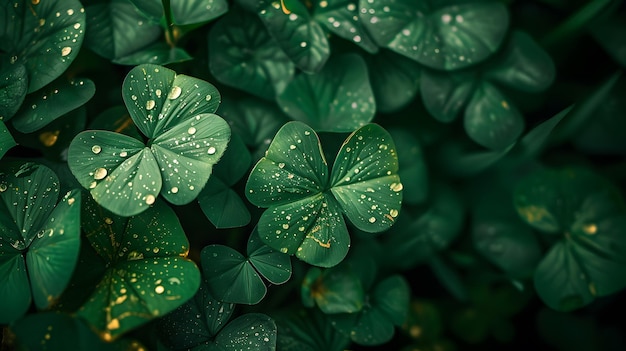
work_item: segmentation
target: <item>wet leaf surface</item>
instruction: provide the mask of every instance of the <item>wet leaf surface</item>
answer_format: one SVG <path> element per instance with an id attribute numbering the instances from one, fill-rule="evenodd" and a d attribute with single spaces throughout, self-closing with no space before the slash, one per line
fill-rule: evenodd
<path id="1" fill-rule="evenodd" d="M 4 163 L 0 172 L 0 271 L 0 278 L 3 282 L 0 291 L 3 313 L 0 323 L 12 322 L 26 312 L 33 299 L 38 309 L 47 308 L 61 295 L 68 283 L 77 260 L 80 243 L 80 194 L 77 190 L 66 193 L 57 205 L 59 190 L 59 181 L 56 175 L 46 167 L 31 163 Z"/>
<path id="2" fill-rule="evenodd" d="M 388 229 L 394 222 L 399 213 L 402 196 L 402 185 L 397 174 L 398 162 L 392 137 L 379 126 L 372 124 L 366 125 L 350 135 L 341 148 L 329 179 L 327 166 L 318 137 L 313 129 L 300 122 L 291 122 L 282 127 L 275 137 L 266 154 L 253 169 L 246 185 L 246 195 L 253 204 L 262 207 L 268 207 L 259 220 L 258 228 L 261 239 L 271 247 L 284 253 L 294 254 L 304 262 L 323 267 L 331 267 L 341 262 L 347 253 L 350 241 L 343 214 L 358 228 L 367 232 L 379 232 Z"/>
<path id="3" fill-rule="evenodd" d="M 6 1 L 0 7 L 0 18 L 5 19 L 6 25 L 0 26 L 0 37 L 4 39 L 0 43 L 0 49 L 9 55 L 11 64 L 18 63 L 23 64 L 28 74 L 28 93 L 38 90 L 60 76 L 70 65 L 78 54 L 85 36 L 84 32 L 86 19 L 85 12 L 79 0 L 61 0 L 52 2 L 46 1 L 29 2 L 17 1 Z"/>
<path id="4" fill-rule="evenodd" d="M 87 201 L 83 213 L 83 228 L 91 245 L 102 259 L 106 268 L 104 274 L 90 298 L 82 305 L 77 314 L 88 322 L 104 340 L 109 341 L 118 337 L 126 332 L 142 325 L 175 309 L 194 296 L 200 283 L 200 273 L 195 263 L 185 258 L 189 249 L 189 244 L 176 215 L 164 202 L 159 201 L 151 208 L 134 217 L 124 217 L 118 216 L 102 208 L 93 201 Z"/>

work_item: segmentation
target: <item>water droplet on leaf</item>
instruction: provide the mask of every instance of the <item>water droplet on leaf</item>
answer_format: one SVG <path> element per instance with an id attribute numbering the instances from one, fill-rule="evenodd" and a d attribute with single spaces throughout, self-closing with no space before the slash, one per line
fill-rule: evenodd
<path id="1" fill-rule="evenodd" d="M 105 168 L 99 168 L 95 171 L 94 175 L 94 179 L 99 180 L 103 179 L 107 176 L 108 172 Z"/>

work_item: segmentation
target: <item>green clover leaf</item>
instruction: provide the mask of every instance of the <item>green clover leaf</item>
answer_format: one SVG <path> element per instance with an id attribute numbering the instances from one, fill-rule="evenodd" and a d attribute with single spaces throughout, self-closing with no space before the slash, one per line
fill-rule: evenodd
<path id="1" fill-rule="evenodd" d="M 313 129 L 300 122 L 289 122 L 280 129 L 274 138 L 266 154 L 254 167 L 246 185 L 246 195 L 253 204 L 262 207 L 269 207 L 260 218 L 258 228 L 261 239 L 271 247 L 284 253 L 294 254 L 303 261 L 317 266 L 330 267 L 340 263 L 347 253 L 350 242 L 344 215 L 359 229 L 368 232 L 381 232 L 391 227 L 399 213 L 403 187 L 398 175 L 398 161 L 392 137 L 382 128 L 374 124 L 365 125 L 350 135 L 341 147 L 330 175 L 317 135 Z"/>
<path id="2" fill-rule="evenodd" d="M 256 227 L 249 239 L 247 247 L 247 258 L 228 246 L 220 245 L 210 245 L 205 247 L 201 254 L 203 271 L 206 275 L 206 280 L 211 294 L 221 301 L 230 303 L 247 304 L 256 304 L 261 301 L 267 292 L 267 288 L 261 277 L 274 284 L 283 284 L 291 277 L 291 263 L 288 255 L 276 251 L 261 242 Z"/>
<path id="3" fill-rule="evenodd" d="M 194 262 L 185 258 L 189 249 L 189 243 L 174 211 L 160 200 L 151 208 L 134 217 L 120 217 L 98 206 L 93 200 L 87 200 L 83 209 L 83 227 L 89 242 L 100 258 L 99 265 L 92 271 L 103 272 L 94 292 L 78 311 L 77 315 L 85 319 L 99 334 L 106 341 L 112 340 L 130 330 L 146 323 L 175 309 L 194 296 L 200 283 L 200 273 Z"/>
<path id="4" fill-rule="evenodd" d="M 250 313 L 242 315 L 229 322 L 235 306 L 213 298 L 204 280 L 195 296 L 186 303 L 163 318 L 158 325 L 160 340 L 170 349 L 176 351 L 180 350 L 233 351 L 246 349 L 264 351 L 274 351 L 276 347 L 277 330 L 275 322 L 266 315 L 258 313 Z"/>
<path id="5" fill-rule="evenodd" d="M 28 74 L 28 93 L 38 90 L 59 77 L 70 65 L 78 54 L 85 36 L 85 12 L 79 0 L 60 0 L 58 1 L 6 1 L 0 7 L 0 18 L 5 19 L 6 25 L 0 26 L 0 51 L 7 53 L 11 57 L 10 64 L 23 64 Z"/>
<path id="6" fill-rule="evenodd" d="M 624 239 L 624 230 L 626 223 L 626 210 L 618 190 L 604 179 L 590 171 L 582 169 L 564 169 L 562 170 L 541 170 L 531 174 L 522 180 L 515 189 L 514 197 L 516 209 L 521 218 L 532 227 L 552 237 L 556 235 L 560 238 L 551 248 L 537 267 L 534 276 L 535 287 L 541 299 L 549 306 L 557 310 L 568 311 L 587 305 L 598 297 L 612 294 L 626 287 L 626 243 Z"/>
<path id="7" fill-rule="evenodd" d="M 80 246 L 80 193 L 76 190 L 68 192 L 57 205 L 59 191 L 59 180 L 54 172 L 46 167 L 30 163 L 6 163 L 0 171 L 0 308 L 3 312 L 0 318 L 0 323 L 9 323 L 23 315 L 28 309 L 33 298 L 38 309 L 43 309 L 52 305 L 65 289 L 70 279 L 77 260 Z"/>
<path id="8" fill-rule="evenodd" d="M 476 2 L 462 3 L 447 1 L 382 0 L 378 1 L 360 0 L 360 17 L 376 43 L 395 51 L 431 68 L 442 70 L 453 70 L 467 67 L 482 61 L 494 53 L 499 47 L 506 35 L 509 23 L 509 15 L 505 5 L 495 2 Z"/>
<path id="9" fill-rule="evenodd" d="M 85 131 L 77 135 L 69 146 L 68 162 L 72 172 L 83 187 L 88 188 L 96 201 L 105 208 L 119 215 L 130 216 L 143 212 L 154 203 L 159 193 L 168 201 L 177 205 L 187 204 L 196 198 L 210 177 L 213 166 L 222 156 L 230 138 L 230 128 L 224 120 L 213 113 L 219 104 L 220 95 L 213 85 L 195 78 L 176 74 L 172 70 L 159 66 L 147 64 L 136 67 L 128 73 L 123 85 L 123 97 L 131 118 L 140 131 L 149 139 L 148 144 L 123 134 L 106 131 Z"/>

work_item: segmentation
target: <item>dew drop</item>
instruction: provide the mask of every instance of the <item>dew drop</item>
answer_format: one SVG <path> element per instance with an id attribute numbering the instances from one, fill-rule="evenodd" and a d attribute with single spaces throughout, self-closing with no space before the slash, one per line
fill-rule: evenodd
<path id="1" fill-rule="evenodd" d="M 89 186 L 90 189 L 94 189 L 97 185 L 98 184 L 94 181 L 95 182 L 92 182 Z"/>
<path id="2" fill-rule="evenodd" d="M 134 101 L 137 100 L 137 96 L 135 95 L 131 95 L 131 99 Z"/>
<path id="3" fill-rule="evenodd" d="M 195 134 L 197 130 L 196 129 L 195 127 L 190 127 L 187 131 L 188 134 L 191 135 Z"/>
<path id="4" fill-rule="evenodd" d="M 309 135 L 311 134 L 310 131 L 307 130 L 303 133 L 308 136 Z"/>
<path id="5" fill-rule="evenodd" d="M 398 210 L 394 209 L 391 209 L 390 212 L 391 217 L 396 218 L 398 215 Z"/>
<path id="6" fill-rule="evenodd" d="M 212 98 L 212 96 L 210 95 L 206 95 L 205 99 L 206 101 L 210 101 Z"/>
<path id="7" fill-rule="evenodd" d="M 285 229 L 285 230 L 289 229 L 289 224 L 286 224 L 286 223 L 282 225 L 283 229 Z"/>
<path id="8" fill-rule="evenodd" d="M 159 285 L 155 287 L 155 293 L 158 294 L 162 294 L 165 290 L 163 286 Z"/>
<path id="9" fill-rule="evenodd" d="M 105 168 L 99 168 L 95 171 L 94 175 L 94 179 L 99 180 L 103 179 L 107 176 L 108 172 Z"/>
<path id="10" fill-rule="evenodd" d="M 285 167 L 285 163 L 282 163 L 282 162 L 278 164 L 278 167 L 282 169 L 283 168 Z"/>
<path id="11" fill-rule="evenodd" d="M 148 110 L 152 110 L 155 106 L 155 101 L 153 100 L 148 100 L 146 103 L 146 109 Z"/>
<path id="12" fill-rule="evenodd" d="M 176 99 L 181 95 L 182 91 L 181 87 L 175 86 L 174 85 L 168 95 L 168 98 L 172 100 Z"/>
<path id="13" fill-rule="evenodd" d="M 7 189 L 8 188 L 6 184 L 0 184 L 0 192 L 5 192 Z"/>
<path id="14" fill-rule="evenodd" d="M 61 54 L 63 57 L 68 55 L 70 54 L 72 50 L 71 47 L 63 47 L 61 51 Z"/>
<path id="15" fill-rule="evenodd" d="M 145 197 L 145 203 L 148 205 L 153 205 L 156 199 L 154 195 L 150 194 Z"/>
<path id="16" fill-rule="evenodd" d="M 172 187 L 171 189 L 171 193 L 175 194 L 178 193 L 179 190 L 178 187 Z"/>
<path id="17" fill-rule="evenodd" d="M 105 221 L 105 223 L 109 225 L 113 224 L 113 220 L 111 218 L 107 217 L 106 217 L 104 221 Z"/>
<path id="18" fill-rule="evenodd" d="M 93 145 L 91 149 L 94 154 L 99 154 L 102 150 L 101 146 L 97 145 Z"/>
<path id="19" fill-rule="evenodd" d="M 288 251 L 288 248 L 284 247 L 280 249 L 280 252 L 285 253 L 289 252 Z"/>
<path id="20" fill-rule="evenodd" d="M 209 155 L 212 155 L 216 153 L 216 148 L 214 147 L 209 147 L 208 152 Z"/>
<path id="21" fill-rule="evenodd" d="M 372 223 L 376 222 L 376 218 L 374 217 L 370 217 L 369 220 L 370 223 Z"/>
<path id="22" fill-rule="evenodd" d="M 393 191 L 398 192 L 402 190 L 403 188 L 403 187 L 402 183 L 393 183 L 390 185 L 390 189 Z"/>
<path id="23" fill-rule="evenodd" d="M 126 151 L 122 151 L 121 153 L 120 151 L 120 157 L 127 157 L 127 155 L 128 155 Z"/>
<path id="24" fill-rule="evenodd" d="M 293 145 L 291 145 L 288 147 L 292 150 L 296 149 L 296 146 L 292 144 Z"/>
<path id="25" fill-rule="evenodd" d="M 156 89 L 155 92 L 156 96 L 159 98 L 161 97 L 162 93 L 163 92 L 159 89 Z"/>

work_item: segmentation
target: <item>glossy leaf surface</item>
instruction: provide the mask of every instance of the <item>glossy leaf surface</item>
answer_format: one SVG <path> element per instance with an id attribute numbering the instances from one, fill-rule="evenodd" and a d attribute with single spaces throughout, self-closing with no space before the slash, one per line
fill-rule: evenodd
<path id="1" fill-rule="evenodd" d="M 312 18 L 304 4 L 300 2 L 292 1 L 289 6 L 289 14 L 285 13 L 278 2 L 266 2 L 259 11 L 259 15 L 269 32 L 289 58 L 294 62 L 296 66 L 305 72 L 310 73 L 318 72 L 324 66 L 330 55 L 330 48 L 323 29 L 319 23 Z"/>
<path id="2" fill-rule="evenodd" d="M 70 168 L 83 187 L 88 188 L 98 203 L 117 214 L 128 216 L 140 213 L 154 202 L 159 193 L 172 203 L 179 205 L 189 203 L 197 197 L 211 175 L 213 165 L 220 159 L 230 138 L 230 128 L 224 120 L 213 114 L 219 104 L 219 93 L 211 84 L 192 77 L 180 75 L 164 67 L 153 65 L 142 65 L 131 70 L 124 81 L 124 97 L 131 119 L 144 135 L 150 138 L 147 147 L 141 141 L 118 133 L 102 131 L 84 131 L 75 138 L 69 148 L 69 162 Z"/>
<path id="3" fill-rule="evenodd" d="M 250 167 L 252 162 L 250 154 L 242 140 L 234 133 L 225 153 L 223 159 L 215 168 L 214 173 L 198 196 L 198 201 L 203 212 L 216 228 L 228 228 L 245 226 L 250 222 L 251 216 L 247 207 L 239 195 L 232 187 L 246 174 Z"/>
<path id="4" fill-rule="evenodd" d="M 91 5 L 86 8 L 87 15 L 87 19 L 91 26 L 86 36 L 85 45 L 95 52 L 99 55 L 109 59 L 120 59 L 131 55 L 146 47 L 155 41 L 162 34 L 162 30 L 158 25 L 151 23 L 135 8 L 131 2 L 123 0 L 114 0 L 109 3 Z"/>
<path id="5" fill-rule="evenodd" d="M 306 123 L 317 131 L 350 132 L 364 125 L 373 119 L 376 108 L 374 97 L 369 81 L 367 67 L 363 59 L 355 54 L 349 54 L 332 59 L 319 73 L 313 75 L 301 74 L 288 84 L 285 90 L 278 98 L 278 103 L 282 110 L 293 119 Z"/>
<path id="6" fill-rule="evenodd" d="M 401 277 L 397 275 L 392 275 L 376 285 L 369 295 L 370 305 L 363 308 L 360 312 L 351 314 L 340 314 L 331 316 L 331 323 L 336 329 L 345 334 L 350 336 L 351 340 L 358 344 L 371 346 L 383 344 L 391 339 L 394 334 L 394 326 L 399 326 L 403 324 L 406 319 L 409 301 L 409 287 L 406 281 Z"/>
<path id="7" fill-rule="evenodd" d="M 210 293 L 203 279 L 195 296 L 187 302 L 167 315 L 158 322 L 159 339 L 168 347 L 173 350 L 186 349 L 194 347 L 203 344 L 210 344 L 210 340 L 220 331 L 230 318 L 235 308 L 235 304 L 225 303 L 215 299 Z"/>
<path id="8" fill-rule="evenodd" d="M 579 308 L 590 303 L 598 296 L 609 295 L 624 288 L 624 273 L 626 245 L 623 239 L 623 230 L 626 218 L 623 201 L 616 190 L 607 181 L 590 171 L 582 169 L 541 170 L 528 176 L 519 183 L 515 192 L 515 204 L 520 217 L 533 227 L 548 234 L 559 235 L 560 240 L 555 243 L 538 266 L 534 276 L 535 287 L 543 301 L 551 307 L 558 310 L 567 311 Z"/>
<path id="9" fill-rule="evenodd" d="M 324 267 L 334 266 L 346 256 L 350 240 L 342 213 L 346 215 L 356 227 L 368 232 L 379 232 L 390 228 L 398 214 L 402 197 L 402 185 L 397 174 L 398 163 L 394 145 L 389 134 L 377 125 L 369 124 L 352 133 L 344 143 L 337 157 L 329 184 L 328 167 L 315 131 L 301 122 L 290 122 L 281 128 L 275 137 L 266 154 L 253 169 L 246 185 L 246 195 L 253 204 L 262 207 L 270 207 L 262 215 L 258 226 L 261 239 L 271 247 L 284 253 L 294 254 L 305 262 Z"/>
<path id="10" fill-rule="evenodd" d="M 68 283 L 77 260 L 80 243 L 80 193 L 76 191 L 67 193 L 57 205 L 59 181 L 56 175 L 46 167 L 30 163 L 8 163 L 3 165 L 0 175 L 0 220 L 0 278 L 3 282 L 0 292 L 3 313 L 0 322 L 5 323 L 12 322 L 26 312 L 33 299 L 38 309 L 47 308 L 61 295 Z"/>
<path id="11" fill-rule="evenodd" d="M 369 53 L 377 53 L 378 47 L 373 41 L 358 16 L 359 14 L 358 2 L 354 0 L 335 0 L 328 2 L 321 1 L 313 3 L 313 17 L 321 24 L 325 26 L 326 30 L 357 45 Z"/>
<path id="12" fill-rule="evenodd" d="M 11 58 L 11 63 L 19 63 L 25 66 L 28 76 L 28 93 L 33 92 L 43 87 L 58 77 L 66 70 L 76 57 L 81 47 L 84 38 L 85 20 L 84 10 L 79 0 L 61 0 L 52 2 L 43 1 L 39 2 L 5 1 L 0 7 L 0 17 L 6 23 L 0 26 L 0 35 L 3 39 L 0 43 L 0 51 L 6 52 Z"/>
<path id="13" fill-rule="evenodd" d="M 186 258 L 189 244 L 176 215 L 164 202 L 159 201 L 151 208 L 134 217 L 121 217 L 107 211 L 92 201 L 88 201 L 83 211 L 83 226 L 88 240 L 101 259 L 101 263 L 105 268 L 104 273 L 93 294 L 77 313 L 91 325 L 104 340 L 112 340 L 126 332 L 142 325 L 175 309 L 194 296 L 200 283 L 200 272 L 194 263 Z"/>
<path id="14" fill-rule="evenodd" d="M 418 63 L 405 57 L 387 50 L 382 50 L 378 54 L 366 57 L 366 61 L 368 65 L 368 70 L 372 88 L 375 98 L 377 111 L 388 113 L 397 111 L 404 107 L 412 101 L 418 93 L 420 85 L 420 80 L 422 69 Z"/>
<path id="15" fill-rule="evenodd" d="M 42 128 L 63 115 L 83 105 L 93 97 L 95 93 L 95 85 L 90 79 L 78 79 L 70 81 L 60 79 L 53 82 L 40 91 L 30 95 L 25 99 L 24 104 L 12 121 L 15 128 L 22 133 L 31 133 Z"/>
<path id="16" fill-rule="evenodd" d="M 258 237 L 258 233 L 254 230 L 248 242 L 247 257 L 229 247 L 221 245 L 208 245 L 202 251 L 202 264 L 211 294 L 221 301 L 230 303 L 247 304 L 255 304 L 261 301 L 268 291 L 261 277 L 265 278 L 273 284 L 281 284 L 287 281 L 291 274 L 291 263 L 288 255 L 278 252 L 263 244 Z"/>
<path id="17" fill-rule="evenodd" d="M 375 41 L 380 45 L 395 51 L 429 67 L 442 70 L 452 70 L 467 67 L 483 61 L 498 49 L 506 34 L 509 23 L 508 10 L 504 5 L 496 2 L 475 2 L 456 4 L 438 1 L 427 1 L 417 2 L 410 0 L 396 1 L 392 0 L 374 1 L 362 0 L 358 3 L 362 9 L 360 16 Z"/>
<path id="18" fill-rule="evenodd" d="M 237 11 L 231 13 L 215 24 L 209 35 L 209 68 L 218 80 L 224 84 L 242 89 L 254 95 L 271 100 L 283 91 L 294 74 L 294 65 L 269 34 L 260 20 L 254 15 L 244 11 Z M 245 28 L 240 25 L 246 23 Z"/>
<path id="19" fill-rule="evenodd" d="M 342 313 L 354 313 L 360 311 L 363 307 L 365 303 L 365 297 L 364 290 L 358 275 L 351 272 L 349 268 L 344 265 L 340 265 L 323 271 L 316 267 L 312 267 L 307 273 L 302 283 L 301 292 L 304 306 L 313 307 L 315 303 L 323 313 L 327 314 Z"/>
<path id="20" fill-rule="evenodd" d="M 5 55 L 0 56 L 0 119 L 7 121 L 14 116 L 22 104 L 26 95 L 28 87 L 28 78 L 26 69 L 24 65 L 17 63 L 9 63 L 10 58 Z"/>

